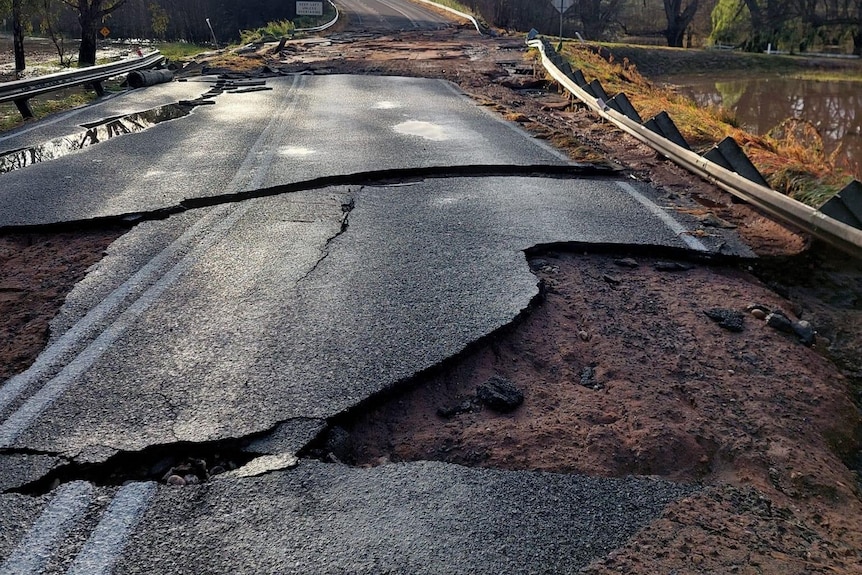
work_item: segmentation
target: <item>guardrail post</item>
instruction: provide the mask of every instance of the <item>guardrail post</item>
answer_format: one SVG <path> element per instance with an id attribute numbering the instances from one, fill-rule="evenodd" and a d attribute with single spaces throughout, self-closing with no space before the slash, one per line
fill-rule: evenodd
<path id="1" fill-rule="evenodd" d="M 692 150 L 669 116 L 664 110 L 658 114 L 643 124 L 646 127 L 652 131 L 664 137 L 674 143 L 688 150 Z"/>
<path id="2" fill-rule="evenodd" d="M 34 118 L 34 114 L 29 104 L 29 99 L 15 99 L 14 102 L 18 110 L 21 114 L 24 119 L 30 119 Z"/>
<path id="3" fill-rule="evenodd" d="M 589 85 L 593 94 L 599 99 L 606 103 L 610 98 L 606 92 L 598 79 L 594 79 Z"/>
<path id="4" fill-rule="evenodd" d="M 95 81 L 87 85 L 96 92 L 97 96 L 101 97 L 105 95 L 105 91 L 102 85 L 101 81 Z"/>
<path id="5" fill-rule="evenodd" d="M 643 121 L 640 115 L 631 103 L 625 93 L 621 92 L 612 98 L 607 103 L 611 108 L 623 114 L 632 120 L 643 125 Z"/>
<path id="6" fill-rule="evenodd" d="M 820 212 L 828 216 L 858 229 L 862 229 L 862 182 L 854 180 L 827 202 L 819 208 Z"/>
<path id="7" fill-rule="evenodd" d="M 735 172 L 749 180 L 764 187 L 770 187 L 765 178 L 760 173 L 734 139 L 730 137 L 727 137 L 709 151 L 703 157 L 719 165 L 724 168 Z"/>

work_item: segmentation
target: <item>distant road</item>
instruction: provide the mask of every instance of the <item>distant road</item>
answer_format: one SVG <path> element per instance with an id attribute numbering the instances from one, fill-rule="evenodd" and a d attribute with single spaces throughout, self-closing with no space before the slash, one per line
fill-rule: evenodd
<path id="1" fill-rule="evenodd" d="M 439 29 L 453 24 L 454 20 L 421 5 L 407 0 L 337 0 L 336 3 L 347 16 L 349 29 L 353 31 L 367 31 L 371 32 L 431 29 Z"/>

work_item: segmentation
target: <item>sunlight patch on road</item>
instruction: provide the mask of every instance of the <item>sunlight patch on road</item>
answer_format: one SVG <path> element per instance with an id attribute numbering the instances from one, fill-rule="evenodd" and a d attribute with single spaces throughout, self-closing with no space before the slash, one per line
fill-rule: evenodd
<path id="1" fill-rule="evenodd" d="M 449 135 L 447 134 L 442 126 L 428 122 L 422 121 L 410 120 L 394 126 L 395 131 L 402 134 L 418 136 L 433 141 L 444 141 L 450 139 Z"/>

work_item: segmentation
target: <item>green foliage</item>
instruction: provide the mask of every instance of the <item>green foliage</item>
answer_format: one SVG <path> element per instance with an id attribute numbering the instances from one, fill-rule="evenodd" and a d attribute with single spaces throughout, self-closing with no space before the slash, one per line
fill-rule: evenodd
<path id="1" fill-rule="evenodd" d="M 241 43 L 245 44 L 269 41 L 274 41 L 284 37 L 292 35 L 295 29 L 293 22 L 286 20 L 268 22 L 266 26 L 251 30 L 245 30 L 241 31 Z"/>
<path id="2" fill-rule="evenodd" d="M 711 14 L 712 30 L 709 41 L 713 44 L 738 45 L 750 34 L 751 29 L 748 10 L 742 0 L 719 0 Z"/>
<path id="3" fill-rule="evenodd" d="M 153 1 L 148 7 L 151 17 L 151 23 L 152 29 L 156 37 L 160 39 L 164 38 L 166 32 L 170 21 L 167 11 L 158 4 Z"/>

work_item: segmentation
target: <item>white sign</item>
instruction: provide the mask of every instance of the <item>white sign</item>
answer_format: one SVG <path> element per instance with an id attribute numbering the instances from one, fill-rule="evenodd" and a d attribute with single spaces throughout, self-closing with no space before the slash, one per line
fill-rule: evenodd
<path id="1" fill-rule="evenodd" d="M 549 0 L 552 4 L 561 14 L 566 12 L 570 7 L 574 5 L 575 0 Z"/>
<path id="2" fill-rule="evenodd" d="M 296 1 L 296 12 L 297 16 L 323 16 L 323 3 L 316 1 Z"/>

